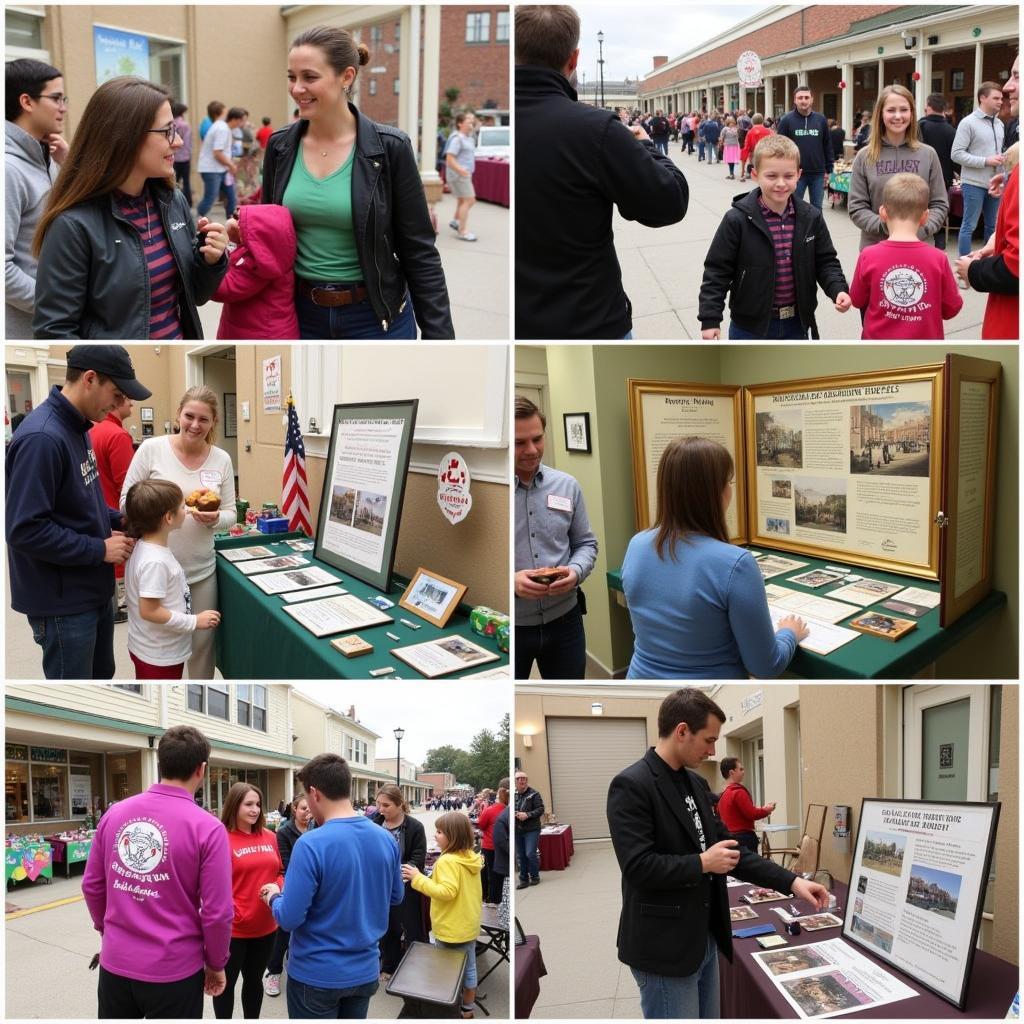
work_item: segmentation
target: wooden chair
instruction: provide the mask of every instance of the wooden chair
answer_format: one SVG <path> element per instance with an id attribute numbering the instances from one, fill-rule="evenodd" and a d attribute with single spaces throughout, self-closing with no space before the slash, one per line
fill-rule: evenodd
<path id="1" fill-rule="evenodd" d="M 802 854 L 806 853 L 808 858 L 813 858 L 813 866 L 801 870 L 816 870 L 820 856 L 820 847 L 823 836 L 828 809 L 828 805 L 812 803 L 807 807 L 801 841 L 796 847 L 772 848 L 768 840 L 768 833 L 762 835 L 762 856 L 769 857 L 782 856 L 782 866 L 787 866 L 785 858 L 789 856 L 803 860 Z M 809 840 L 812 845 L 805 848 L 804 840 Z M 791 866 L 790 870 L 797 870 Z"/>

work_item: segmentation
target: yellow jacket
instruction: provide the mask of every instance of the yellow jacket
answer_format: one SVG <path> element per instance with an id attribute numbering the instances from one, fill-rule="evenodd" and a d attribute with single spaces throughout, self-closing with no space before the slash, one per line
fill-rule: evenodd
<path id="1" fill-rule="evenodd" d="M 443 853 L 434 866 L 432 875 L 419 874 L 412 879 L 411 887 L 430 898 L 431 930 L 436 938 L 444 942 L 461 943 L 475 940 L 479 934 L 482 908 L 482 892 L 480 878 L 483 862 L 481 855 L 471 850 L 465 850 L 454 853 Z"/>

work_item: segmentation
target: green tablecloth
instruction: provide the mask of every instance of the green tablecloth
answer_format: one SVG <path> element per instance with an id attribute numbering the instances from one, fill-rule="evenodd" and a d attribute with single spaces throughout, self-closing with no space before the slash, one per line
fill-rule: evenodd
<path id="1" fill-rule="evenodd" d="M 1005 593 L 993 591 L 977 605 L 945 630 L 939 626 L 939 607 L 932 609 L 916 620 L 917 628 L 896 641 L 863 634 L 828 655 L 819 655 L 799 647 L 787 671 L 802 678 L 839 679 L 908 678 L 922 671 L 976 628 L 984 616 L 1007 603 Z M 805 567 L 773 577 L 767 581 L 790 589 L 823 597 L 845 585 L 842 581 L 815 589 L 791 582 L 790 577 L 830 565 L 842 566 L 842 561 L 776 551 L 759 546 L 753 549 L 808 563 Z M 939 592 L 939 582 L 918 579 L 860 567 L 850 567 L 849 571 L 867 578 Z M 621 569 L 607 572 L 608 587 L 622 592 Z M 897 614 L 880 607 L 881 601 L 861 609 L 862 614 L 874 609 L 884 614 Z M 847 620 L 835 624 L 844 627 Z"/>
<path id="2" fill-rule="evenodd" d="M 413 668 L 389 653 L 393 647 L 407 646 L 445 636 L 462 636 L 499 655 L 501 659 L 441 678 L 450 679 L 508 665 L 508 654 L 499 651 L 494 638 L 480 636 L 471 630 L 467 607 L 461 605 L 443 630 L 398 606 L 398 600 L 405 588 L 406 582 L 394 583 L 388 596 L 396 605 L 386 612 L 395 619 L 394 623 L 357 630 L 357 634 L 375 647 L 372 653 L 348 660 L 330 645 L 335 636 L 317 638 L 281 609 L 287 604 L 280 595 L 266 595 L 225 558 L 217 557 L 218 601 L 223 620 L 216 631 L 216 664 L 226 679 L 296 679 L 369 678 L 369 670 L 391 666 L 395 672 L 382 678 L 423 679 Z M 375 588 L 314 558 L 312 551 L 296 552 L 282 541 L 300 538 L 301 534 L 250 535 L 215 540 L 216 550 L 262 545 L 270 548 L 275 555 L 299 554 L 337 578 L 340 587 L 365 600 L 381 593 Z M 409 629 L 398 620 L 403 617 L 422 626 L 417 630 Z M 397 643 L 386 637 L 388 631 L 403 638 Z"/>
<path id="3" fill-rule="evenodd" d="M 834 172 L 829 175 L 828 182 L 828 188 L 833 191 L 839 192 L 848 193 L 850 188 L 851 172 Z"/>
<path id="4" fill-rule="evenodd" d="M 41 876 L 52 880 L 52 849 L 48 843 L 35 843 L 15 847 L 5 846 L 5 882 L 28 880 L 35 881 Z"/>

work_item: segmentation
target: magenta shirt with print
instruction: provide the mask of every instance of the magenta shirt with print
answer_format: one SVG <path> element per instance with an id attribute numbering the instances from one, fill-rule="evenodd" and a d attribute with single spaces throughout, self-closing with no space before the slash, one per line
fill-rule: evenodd
<path id="1" fill-rule="evenodd" d="M 228 959 L 233 916 L 230 854 L 225 829 L 216 817 L 197 806 L 191 793 L 177 786 L 154 784 L 144 793 L 116 803 L 100 820 L 87 863 L 81 888 L 95 927 L 103 935 L 100 964 L 109 972 L 138 981 L 163 983 L 183 980 L 206 966 L 216 970 L 223 969 Z"/>

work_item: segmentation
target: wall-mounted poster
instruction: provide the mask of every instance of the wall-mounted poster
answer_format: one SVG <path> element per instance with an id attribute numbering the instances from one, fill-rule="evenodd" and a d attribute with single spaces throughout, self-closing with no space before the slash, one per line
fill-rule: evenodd
<path id="1" fill-rule="evenodd" d="M 386 592 L 390 585 L 418 404 L 418 399 L 334 406 L 330 447 L 317 527 L 315 557 Z"/>
<path id="2" fill-rule="evenodd" d="M 262 361 L 262 382 L 263 408 L 264 412 L 279 412 L 283 410 L 282 401 L 282 372 L 281 357 L 278 355 Z"/>
<path id="3" fill-rule="evenodd" d="M 147 37 L 117 29 L 94 25 L 93 29 L 96 78 L 97 86 L 111 79 L 127 75 L 149 78 L 149 41 Z"/>
<path id="4" fill-rule="evenodd" d="M 1000 809 L 1000 803 L 938 803 L 914 800 L 863 799 L 849 886 L 850 897 L 844 918 L 843 937 L 862 946 L 946 1000 L 964 1010 Z"/>

